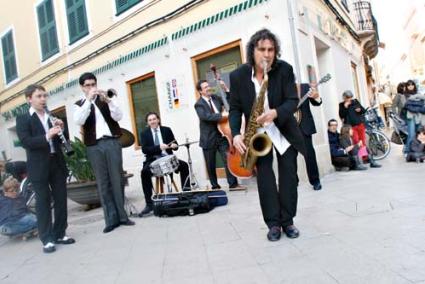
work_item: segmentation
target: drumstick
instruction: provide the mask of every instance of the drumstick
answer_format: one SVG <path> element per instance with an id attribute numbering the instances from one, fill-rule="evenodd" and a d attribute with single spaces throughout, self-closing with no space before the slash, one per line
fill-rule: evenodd
<path id="1" fill-rule="evenodd" d="M 171 142 L 167 144 L 167 146 L 171 146 L 172 143 L 176 142 L 176 140 L 175 140 L 171 141 Z"/>

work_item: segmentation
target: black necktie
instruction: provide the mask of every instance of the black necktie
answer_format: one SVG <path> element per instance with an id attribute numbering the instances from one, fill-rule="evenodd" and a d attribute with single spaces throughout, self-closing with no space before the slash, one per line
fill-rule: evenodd
<path id="1" fill-rule="evenodd" d="M 213 114 L 214 113 L 215 113 L 212 103 L 212 99 L 207 100 L 209 101 L 210 108 Z"/>

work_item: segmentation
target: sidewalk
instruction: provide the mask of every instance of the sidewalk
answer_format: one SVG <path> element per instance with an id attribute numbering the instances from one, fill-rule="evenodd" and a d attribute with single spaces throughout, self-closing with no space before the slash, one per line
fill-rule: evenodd
<path id="1" fill-rule="evenodd" d="M 298 214 L 294 222 L 301 231 L 301 236 L 293 241 L 283 236 L 280 241 L 272 243 L 266 240 L 267 228 L 262 220 L 256 187 L 251 185 L 247 192 L 229 192 L 229 205 L 214 210 L 209 213 L 190 217 L 158 218 L 153 216 L 144 218 L 134 218 L 137 224 L 133 227 L 121 227 L 108 234 L 101 233 L 104 226 L 101 208 L 86 212 L 82 211 L 82 207 L 70 202 L 69 225 L 68 234 L 77 239 L 77 244 L 70 246 L 58 246 L 55 253 L 48 255 L 42 253 L 41 244 L 38 239 L 23 241 L 0 237 L 0 283 L 7 283 L 239 283 L 406 283 L 425 282 L 425 189 L 423 176 L 425 164 L 404 163 L 399 148 L 393 146 L 392 154 L 382 162 L 384 168 L 358 172 L 337 172 L 322 178 L 323 191 L 314 192 L 309 185 L 300 184 Z M 130 197 L 138 209 L 142 208 L 142 192 L 134 189 Z"/>

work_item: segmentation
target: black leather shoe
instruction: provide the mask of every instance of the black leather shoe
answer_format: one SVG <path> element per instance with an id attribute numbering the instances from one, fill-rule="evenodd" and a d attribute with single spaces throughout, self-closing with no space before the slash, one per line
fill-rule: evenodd
<path id="1" fill-rule="evenodd" d="M 375 162 L 371 162 L 370 165 L 371 168 L 380 168 L 383 167 L 379 164 Z"/>
<path id="2" fill-rule="evenodd" d="M 267 235 L 268 240 L 271 241 L 278 241 L 280 239 L 281 235 L 281 228 L 277 226 L 273 226 L 269 231 Z"/>
<path id="3" fill-rule="evenodd" d="M 116 228 L 119 227 L 119 224 L 115 224 L 117 225 L 106 226 L 103 230 L 103 233 L 108 233 L 112 231 Z"/>
<path id="4" fill-rule="evenodd" d="M 51 242 L 47 243 L 47 244 L 43 246 L 43 252 L 46 253 L 51 253 L 56 251 L 56 249 L 53 243 Z"/>
<path id="5" fill-rule="evenodd" d="M 314 183 L 313 188 L 315 191 L 323 189 L 322 188 L 321 183 L 319 182 L 315 184 Z"/>
<path id="6" fill-rule="evenodd" d="M 216 186 L 212 186 L 213 191 L 214 190 L 217 189 L 221 189 L 221 186 L 219 185 L 214 185 Z"/>
<path id="7" fill-rule="evenodd" d="M 288 225 L 290 226 L 283 227 L 283 230 L 287 237 L 290 238 L 298 238 L 300 233 L 298 229 L 293 225 Z"/>
<path id="8" fill-rule="evenodd" d="M 153 211 L 152 205 L 146 205 L 146 206 L 138 215 L 138 217 L 143 217 L 143 216 L 148 214 Z"/>
<path id="9" fill-rule="evenodd" d="M 129 219 L 126 221 L 120 222 L 120 225 L 128 226 L 132 226 L 135 225 L 135 222 Z"/>
<path id="10" fill-rule="evenodd" d="M 65 237 L 60 238 L 55 241 L 56 244 L 62 244 L 66 245 L 75 243 L 75 239 L 67 237 L 68 236 L 63 236 Z"/>

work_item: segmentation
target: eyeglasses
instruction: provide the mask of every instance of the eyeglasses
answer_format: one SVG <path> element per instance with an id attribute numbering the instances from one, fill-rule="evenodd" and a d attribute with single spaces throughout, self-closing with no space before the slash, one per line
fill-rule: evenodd
<path id="1" fill-rule="evenodd" d="M 94 87 L 98 84 L 96 83 L 93 83 L 89 84 L 84 84 L 83 87 Z"/>
<path id="2" fill-rule="evenodd" d="M 332 124 L 328 125 L 331 127 L 335 126 L 336 127 L 339 125 L 337 124 Z"/>

